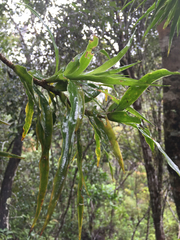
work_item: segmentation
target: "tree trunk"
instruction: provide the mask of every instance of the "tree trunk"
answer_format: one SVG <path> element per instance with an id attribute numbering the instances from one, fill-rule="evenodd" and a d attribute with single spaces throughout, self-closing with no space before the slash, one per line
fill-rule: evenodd
<path id="1" fill-rule="evenodd" d="M 140 136 L 141 144 L 143 152 L 144 160 L 147 176 L 149 192 L 150 192 L 150 200 L 153 218 L 155 230 L 156 239 L 159 240 L 165 240 L 164 230 L 163 229 L 162 210 L 162 201 L 161 188 L 159 188 L 159 180 L 157 174 L 153 165 L 152 157 L 152 153 L 150 148 L 148 144 L 146 142 L 144 138 L 140 132 Z"/>
<path id="2" fill-rule="evenodd" d="M 165 151 L 180 169 L 180 78 L 178 75 L 175 75 L 164 78 L 163 83 L 165 85 L 170 85 L 170 87 L 164 87 L 163 103 L 164 119 L 164 127 L 165 147 Z M 159 37 L 160 41 L 160 45 L 162 53 L 162 59 L 163 67 L 171 71 L 176 71 L 180 70 L 180 36 L 177 37 L 175 33 L 175 35 L 172 44 L 171 50 L 168 56 L 168 41 L 169 37 L 170 27 L 163 29 L 164 22 L 158 26 Z M 171 186 L 179 220 L 180 220 L 180 178 L 175 171 L 168 167 L 169 172 L 170 176 L 170 180 Z"/>
<path id="3" fill-rule="evenodd" d="M 148 187 L 150 194 L 150 201 L 153 219 L 155 230 L 156 239 L 159 240 L 165 240 L 165 236 L 163 227 L 162 210 L 162 173 L 162 158 L 163 157 L 158 154 L 155 160 L 156 164 L 158 161 L 157 171 L 153 163 L 153 158 L 151 150 L 149 146 L 146 142 L 142 134 L 140 133 L 139 133 L 143 155 L 146 172 L 147 175 Z M 141 99 L 138 99 L 134 104 L 134 108 L 138 111 L 141 112 Z"/>
<path id="4" fill-rule="evenodd" d="M 4 177 L 2 183 L 0 195 L 0 229 L 10 228 L 9 227 L 9 218 L 8 220 L 9 212 L 9 208 L 8 199 L 12 198 L 11 197 L 13 180 L 19 163 L 20 161 L 20 159 L 11 158 L 8 163 L 7 167 L 5 171 Z M 21 133 L 19 133 L 16 137 L 14 143 L 12 153 L 20 156 L 22 151 L 22 144 L 21 137 Z"/>

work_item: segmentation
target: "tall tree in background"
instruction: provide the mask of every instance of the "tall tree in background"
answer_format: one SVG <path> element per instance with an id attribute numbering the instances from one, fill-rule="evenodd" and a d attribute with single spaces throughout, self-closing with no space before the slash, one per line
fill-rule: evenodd
<path id="1" fill-rule="evenodd" d="M 180 64 L 179 52 L 180 54 L 180 39 L 179 35 L 180 27 L 179 29 L 180 20 L 179 11 L 180 7 L 180 3 L 178 0 L 174 1 L 173 0 L 169 1 L 157 0 L 150 8 L 150 13 L 153 9 L 154 11 L 151 22 L 148 27 L 145 34 L 153 27 L 158 25 L 157 29 L 159 34 L 160 45 L 162 56 L 162 63 L 163 67 L 169 70 L 174 71 L 179 71 L 180 67 L 179 62 Z M 164 133 L 165 149 L 168 154 L 175 163 L 180 167 L 180 137 L 179 133 L 180 127 L 179 123 L 180 121 L 180 94 L 179 96 L 180 84 L 179 85 L 180 78 L 177 76 L 173 77 L 171 76 L 164 78 L 163 85 L 171 85 L 163 88 L 163 99 Z M 179 220 L 180 220 L 180 179 L 178 175 L 169 168 L 168 168 L 170 176 L 170 182 Z"/>

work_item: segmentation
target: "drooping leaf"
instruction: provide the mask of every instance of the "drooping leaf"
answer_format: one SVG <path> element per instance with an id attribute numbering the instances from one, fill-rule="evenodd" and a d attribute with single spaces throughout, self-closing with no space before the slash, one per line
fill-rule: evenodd
<path id="1" fill-rule="evenodd" d="M 179 0 L 170 0 L 172 1 L 166 0 L 160 0 L 156 2 L 158 3 L 154 3 L 148 10 L 137 22 L 138 22 L 143 18 L 147 16 L 151 11 L 155 9 L 155 10 L 151 18 L 151 22 L 148 27 L 144 35 L 145 36 L 150 30 L 154 26 L 159 24 L 165 20 L 166 20 L 164 25 L 163 28 L 165 28 L 170 24 L 172 25 L 170 26 L 171 30 L 169 36 L 169 42 L 168 53 L 170 52 L 171 44 L 172 44 L 172 40 L 174 36 L 176 27 L 177 27 L 178 32 L 179 30 L 178 24 L 180 4 Z"/>
<path id="2" fill-rule="evenodd" d="M 180 19 L 180 14 L 179 16 L 180 8 L 180 4 L 178 1 L 176 8 L 175 6 L 175 11 L 173 13 L 173 21 L 171 25 L 171 28 L 169 36 L 169 41 L 168 54 L 169 54 L 172 43 L 173 38 L 176 31 L 177 23 L 178 23 L 178 19 Z"/>
<path id="3" fill-rule="evenodd" d="M 150 14 L 155 8 L 156 4 L 154 2 L 147 10 L 145 13 L 145 14 L 142 15 L 136 22 L 134 26 L 134 29 L 138 23 L 144 18 Z M 144 35 L 145 37 L 145 34 Z"/>
<path id="4" fill-rule="evenodd" d="M 122 156 L 120 148 L 118 143 L 114 132 L 108 119 L 107 117 L 106 120 L 106 125 L 104 125 L 104 129 L 108 137 L 112 147 L 114 155 L 115 155 L 117 159 L 119 164 L 123 171 L 124 171 L 124 165 Z"/>
<path id="5" fill-rule="evenodd" d="M 28 102 L 25 109 L 26 113 L 25 123 L 23 127 L 23 131 L 22 138 L 22 142 L 28 132 L 31 125 L 33 115 L 34 111 L 34 99 L 33 84 L 33 80 L 32 76 L 28 73 L 25 67 L 19 65 L 15 65 L 15 66 L 14 70 L 16 74 L 20 77 L 20 79 L 25 87 L 28 98 Z"/>
<path id="6" fill-rule="evenodd" d="M 145 135 L 144 136 L 146 141 L 150 147 L 152 152 L 154 151 L 154 149 L 155 145 L 153 140 Z M 149 136 L 150 136 L 150 132 L 148 128 L 143 128 L 144 133 L 145 133 Z"/>
<path id="7" fill-rule="evenodd" d="M 141 128 L 138 126 L 137 125 L 138 130 L 147 138 L 151 139 L 157 147 L 159 150 L 164 156 L 169 166 L 180 176 L 180 171 L 178 167 L 169 157 L 164 151 L 158 142 L 157 142 Z"/>
<path id="8" fill-rule="evenodd" d="M 77 132 L 77 146 L 78 152 L 77 157 L 77 161 L 79 176 L 78 186 L 77 197 L 77 202 L 78 220 L 79 238 L 79 240 L 81 240 L 82 225 L 83 219 L 84 201 L 84 199 L 82 195 L 83 179 L 82 164 L 83 156 L 82 151 L 82 147 L 80 135 L 80 129 L 78 129 Z"/>
<path id="9" fill-rule="evenodd" d="M 99 129 L 107 141 L 107 138 L 109 142 L 110 142 L 112 150 L 119 164 L 123 171 L 124 171 L 124 165 L 122 156 L 120 148 L 118 143 L 114 132 L 108 119 L 107 117 L 106 120 L 106 124 L 104 124 L 101 120 L 94 116 L 94 119 Z"/>
<path id="10" fill-rule="evenodd" d="M 96 131 L 95 127 L 94 130 L 94 134 L 95 132 L 94 136 L 96 144 L 96 150 L 95 151 L 97 159 L 97 167 L 99 167 L 100 160 L 101 154 L 101 153 L 100 138 Z"/>
<path id="11" fill-rule="evenodd" d="M 36 223 L 40 213 L 43 203 L 47 187 L 48 182 L 49 168 L 49 152 L 51 145 L 52 138 L 53 122 L 53 117 L 51 109 L 47 100 L 43 94 L 34 86 L 34 91 L 38 94 L 39 100 L 39 108 L 41 112 L 39 116 L 38 116 L 36 128 L 37 137 L 41 144 L 42 152 L 41 151 L 41 156 L 39 164 L 40 174 L 40 180 L 39 191 L 37 201 L 37 206 L 34 220 L 30 230 L 29 234 L 31 233 Z"/>
<path id="12" fill-rule="evenodd" d="M 8 152 L 4 152 L 0 151 L 0 155 L 1 157 L 14 158 L 20 159 L 24 159 L 26 158 L 13 154 Z"/>
<path id="13" fill-rule="evenodd" d="M 76 112 L 77 116 L 77 122 L 75 130 L 76 132 L 82 123 L 83 118 L 84 116 L 84 112 L 85 108 L 84 107 L 85 101 L 84 96 L 84 92 L 80 86 L 77 86 L 78 90 L 78 96 L 77 94 L 78 102 L 78 107 Z"/>
<path id="14" fill-rule="evenodd" d="M 70 112 L 68 109 L 67 115 L 64 118 L 64 122 L 63 120 L 61 131 L 62 129 L 62 134 L 63 142 L 61 155 L 59 159 L 58 168 L 55 176 L 53 182 L 53 189 L 51 195 L 50 203 L 49 203 L 47 215 L 42 229 L 41 232 L 41 236 L 50 219 L 60 195 L 65 181 L 68 169 L 69 164 L 71 159 L 73 143 L 74 143 L 74 135 L 79 115 L 77 114 L 79 110 L 79 104 L 81 105 L 83 101 L 78 102 L 81 95 L 79 96 L 78 97 L 79 92 L 78 91 L 78 86 L 72 82 L 70 81 L 69 80 L 68 88 L 70 104 L 71 104 L 71 108 Z"/>

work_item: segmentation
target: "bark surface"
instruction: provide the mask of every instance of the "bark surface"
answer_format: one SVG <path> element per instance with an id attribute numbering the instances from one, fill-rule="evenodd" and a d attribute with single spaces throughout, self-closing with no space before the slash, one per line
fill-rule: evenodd
<path id="1" fill-rule="evenodd" d="M 164 78 L 163 83 L 165 85 L 170 85 L 170 87 L 165 87 L 164 90 L 163 100 L 164 122 L 164 126 L 165 148 L 166 152 L 180 169 L 180 77 L 175 75 Z M 169 55 L 168 54 L 168 43 L 170 28 L 163 29 L 163 23 L 158 26 L 159 37 L 162 55 L 162 59 L 163 67 L 171 71 L 180 71 L 180 35 L 178 38 L 175 34 Z M 178 217 L 180 221 L 180 177 L 172 169 L 168 167 L 170 176 L 170 181 L 174 199 L 176 206 Z"/>
<path id="2" fill-rule="evenodd" d="M 17 159 L 11 158 L 9 161 L 5 171 L 4 177 L 2 183 L 0 194 L 0 229 L 10 228 L 9 227 L 9 205 L 8 203 L 11 197 L 13 180 L 19 163 L 21 159 Z M 12 153 L 20 156 L 22 151 L 22 147 L 21 134 L 18 134 L 15 139 L 14 142 Z"/>

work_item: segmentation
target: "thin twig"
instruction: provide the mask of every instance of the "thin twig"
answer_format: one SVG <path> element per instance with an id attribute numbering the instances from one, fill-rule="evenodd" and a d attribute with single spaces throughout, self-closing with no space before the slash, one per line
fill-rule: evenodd
<path id="1" fill-rule="evenodd" d="M 66 208 L 66 209 L 62 215 L 61 216 L 61 223 L 56 235 L 56 237 L 57 239 L 59 235 L 62 228 L 64 224 L 65 218 L 66 215 L 70 205 L 72 197 L 73 189 L 76 177 L 78 170 L 78 168 L 76 168 L 74 175 L 73 180 L 70 191 L 68 201 Z"/>
<path id="2" fill-rule="evenodd" d="M 149 208 L 151 207 L 149 207 L 143 216 L 138 222 L 136 225 L 136 226 L 133 232 L 131 240 L 133 240 L 137 229 L 142 220 L 143 220 L 149 211 Z"/>
<path id="3" fill-rule="evenodd" d="M 148 214 L 147 227 L 146 239 L 144 240 L 148 240 L 149 233 L 150 221 L 150 207 L 148 210 Z"/>

